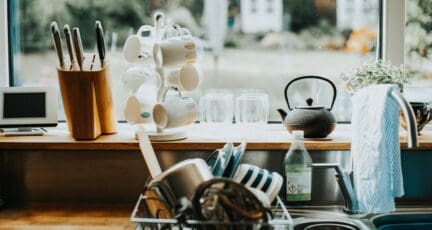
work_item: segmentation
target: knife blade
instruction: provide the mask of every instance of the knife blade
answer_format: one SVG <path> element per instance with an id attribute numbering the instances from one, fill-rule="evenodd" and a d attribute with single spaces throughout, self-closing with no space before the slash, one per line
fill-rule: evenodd
<path id="1" fill-rule="evenodd" d="M 71 65 L 71 69 L 74 69 L 76 65 L 76 61 L 74 52 L 74 48 L 72 38 L 72 34 L 70 28 L 68 24 L 67 24 L 65 25 L 64 25 L 63 29 L 66 41 L 67 48 L 70 58 Z"/>
<path id="2" fill-rule="evenodd" d="M 83 70 L 83 62 L 84 58 L 83 55 L 83 50 L 81 38 L 79 28 L 75 27 L 73 29 L 73 40 L 75 51 L 76 56 L 78 65 L 81 71 Z"/>
<path id="3" fill-rule="evenodd" d="M 105 54 L 105 47 L 104 34 L 102 26 L 100 21 L 96 21 L 95 25 L 96 29 L 96 35 L 97 47 L 100 60 L 102 68 L 104 66 Z"/>
<path id="4" fill-rule="evenodd" d="M 51 32 L 52 38 L 56 52 L 58 57 L 60 68 L 64 68 L 65 66 L 64 58 L 63 55 L 62 44 L 60 36 L 60 34 L 57 22 L 53 21 L 50 25 Z"/>

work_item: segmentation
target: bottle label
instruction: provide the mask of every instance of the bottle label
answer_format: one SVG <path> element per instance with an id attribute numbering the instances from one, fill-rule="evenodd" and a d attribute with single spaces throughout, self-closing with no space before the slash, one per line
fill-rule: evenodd
<path id="1" fill-rule="evenodd" d="M 311 200 L 311 168 L 307 167 L 308 168 L 289 168 L 286 173 L 286 177 L 287 201 L 307 201 Z"/>

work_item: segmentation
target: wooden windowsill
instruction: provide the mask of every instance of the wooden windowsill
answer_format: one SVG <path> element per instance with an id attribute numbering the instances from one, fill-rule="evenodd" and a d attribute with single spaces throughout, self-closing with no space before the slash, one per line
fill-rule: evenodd
<path id="1" fill-rule="evenodd" d="M 234 125 L 215 128 L 197 124 L 185 128 L 188 134 L 188 138 L 180 141 L 162 142 L 154 142 L 153 146 L 156 151 L 164 150 L 181 151 L 208 150 L 213 150 L 222 146 L 227 142 L 240 142 L 244 140 L 248 142 L 247 150 L 288 150 L 290 143 L 290 136 L 281 124 L 270 124 L 260 128 L 246 127 L 241 127 Z M 48 129 L 48 133 L 43 136 L 31 136 L 9 137 L 0 136 L 0 149 L 15 150 L 117 150 L 138 151 L 139 147 L 137 142 L 134 138 L 135 127 L 124 123 L 118 123 L 118 134 L 100 136 L 97 140 L 89 141 L 76 141 L 70 136 L 64 123 L 57 127 Z M 326 139 L 306 140 L 305 145 L 308 150 L 332 150 L 349 151 L 351 146 L 350 137 L 350 125 L 344 124 L 338 124 L 336 130 Z M 432 126 L 425 128 L 419 138 L 420 142 L 419 150 L 432 150 Z M 401 132 L 401 149 L 407 149 L 406 138 L 406 133 L 403 129 Z"/>

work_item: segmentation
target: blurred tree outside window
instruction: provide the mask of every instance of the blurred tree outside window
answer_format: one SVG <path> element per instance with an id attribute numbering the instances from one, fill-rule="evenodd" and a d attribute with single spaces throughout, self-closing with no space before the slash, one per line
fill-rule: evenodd
<path id="1" fill-rule="evenodd" d="M 421 82 L 432 80 L 432 0 L 409 0 L 407 6 L 407 18 L 406 39 L 407 59 L 407 63 L 416 74 L 419 79 L 424 79 L 419 81 Z"/>

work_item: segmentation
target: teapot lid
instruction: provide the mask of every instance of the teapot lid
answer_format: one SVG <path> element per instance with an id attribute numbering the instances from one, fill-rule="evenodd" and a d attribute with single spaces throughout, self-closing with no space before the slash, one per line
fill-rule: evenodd
<path id="1" fill-rule="evenodd" d="M 323 106 L 312 106 L 313 102 L 313 99 L 311 98 L 307 98 L 309 99 L 306 99 L 307 106 L 296 106 L 295 109 L 312 109 L 316 110 L 325 109 L 325 107 Z"/>

